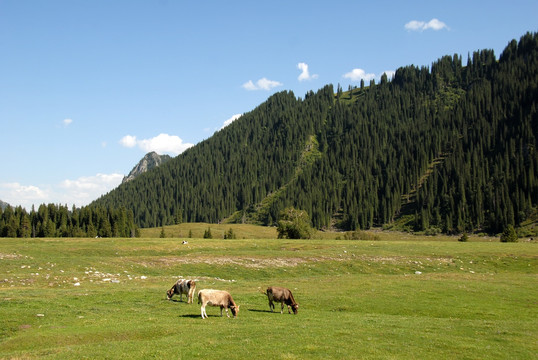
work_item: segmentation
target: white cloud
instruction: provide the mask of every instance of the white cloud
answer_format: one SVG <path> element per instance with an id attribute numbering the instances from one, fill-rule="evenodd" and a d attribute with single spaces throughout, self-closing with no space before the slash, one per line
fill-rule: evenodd
<path id="1" fill-rule="evenodd" d="M 372 73 L 366 73 L 363 69 L 357 68 L 356 68 L 349 72 L 343 75 L 343 77 L 351 80 L 352 81 L 358 81 L 362 80 L 369 81 L 373 79 L 375 79 L 376 75 Z"/>
<path id="2" fill-rule="evenodd" d="M 65 127 L 69 126 L 73 121 L 72 119 L 68 118 L 67 118 L 62 121 L 62 122 Z"/>
<path id="3" fill-rule="evenodd" d="M 242 114 L 235 114 L 230 118 L 225 121 L 224 122 L 222 126 L 219 130 L 220 130 L 232 123 L 232 122 L 236 120 L 242 116 Z"/>
<path id="4" fill-rule="evenodd" d="M 259 79 L 255 84 L 250 80 L 242 85 L 242 87 L 249 91 L 260 90 L 270 90 L 275 87 L 282 86 L 283 84 L 277 81 L 270 80 L 264 77 L 264 78 Z"/>
<path id="5" fill-rule="evenodd" d="M 257 90 L 257 88 L 252 81 L 253 80 L 249 80 L 249 81 L 243 84 L 242 87 L 250 91 Z"/>
<path id="6" fill-rule="evenodd" d="M 0 199 L 8 203 L 13 206 L 22 206 L 30 210 L 32 204 L 39 204 L 45 202 L 49 199 L 49 194 L 44 190 L 36 186 L 30 185 L 22 185 L 17 182 L 12 183 L 0 183 Z"/>
<path id="7" fill-rule="evenodd" d="M 416 31 L 423 30 L 423 28 L 425 24 L 423 21 L 418 21 L 414 20 L 405 24 L 405 29 L 411 31 Z"/>
<path id="8" fill-rule="evenodd" d="M 435 18 L 431 20 L 426 24 L 425 29 L 432 29 L 436 31 L 441 30 L 445 28 L 448 29 L 448 26 L 443 22 Z"/>
<path id="9" fill-rule="evenodd" d="M 343 75 L 344 78 L 348 79 L 353 82 L 358 82 L 362 80 L 368 82 L 372 80 L 381 78 L 383 74 L 387 75 L 388 80 L 392 80 L 396 72 L 392 70 L 386 70 L 377 75 L 373 73 L 367 73 L 364 69 L 356 68 L 349 72 Z"/>
<path id="10" fill-rule="evenodd" d="M 384 74 L 386 74 L 388 79 L 389 79 L 389 80 L 393 78 L 395 74 L 395 71 L 391 70 L 387 70 L 383 72 L 382 72 L 380 77 Z"/>
<path id="11" fill-rule="evenodd" d="M 126 135 L 120 140 L 120 144 L 124 146 L 125 147 L 131 148 L 136 146 L 136 136 Z"/>
<path id="12" fill-rule="evenodd" d="M 437 31 L 444 29 L 449 29 L 447 25 L 443 22 L 435 18 L 433 18 L 428 22 L 413 20 L 405 24 L 405 29 L 409 31 L 424 31 L 430 29 Z"/>
<path id="13" fill-rule="evenodd" d="M 67 179 L 61 182 L 60 187 L 69 191 L 74 191 L 78 192 L 83 191 L 89 191 L 102 188 L 108 188 L 117 186 L 121 181 L 123 179 L 123 175 L 115 173 L 111 174 L 104 174 L 98 173 L 97 175 L 93 176 L 80 177 L 75 180 L 71 180 Z"/>
<path id="14" fill-rule="evenodd" d="M 301 81 L 310 80 L 318 78 L 318 76 L 319 75 L 315 74 L 310 75 L 308 67 L 308 64 L 302 62 L 297 64 L 297 68 L 302 71 L 300 72 L 302 73 L 298 76 L 298 80 Z"/>
<path id="15" fill-rule="evenodd" d="M 157 136 L 153 138 L 149 139 L 141 140 L 138 142 L 140 147 L 148 152 L 154 151 L 160 154 L 165 153 L 171 153 L 177 155 L 181 153 L 190 147 L 191 147 L 195 144 L 183 143 L 183 140 L 177 136 L 162 133 Z"/>
<path id="16" fill-rule="evenodd" d="M 67 179 L 61 182 L 58 187 L 59 193 L 58 197 L 60 204 L 74 204 L 78 206 L 83 206 L 87 204 L 117 187 L 121 182 L 124 176 L 124 175 L 116 173 L 110 174 L 104 174 L 98 173 L 97 175 L 80 177 L 74 180 Z"/>
<path id="17" fill-rule="evenodd" d="M 19 183 L 0 183 L 0 199 L 8 203 L 13 206 L 23 206 L 27 211 L 31 210 L 32 204 L 36 209 L 42 204 L 54 203 L 52 204 L 67 205 L 70 209 L 74 204 L 78 207 L 87 205 L 102 195 L 116 188 L 121 182 L 125 175 L 115 173 L 111 174 L 98 174 L 94 176 L 90 176 L 80 177 L 74 180 L 67 179 L 52 185 L 23 185 Z"/>
<path id="18" fill-rule="evenodd" d="M 154 151 L 160 154 L 167 153 L 177 155 L 194 145 L 190 143 L 183 143 L 183 140 L 177 136 L 162 133 L 157 136 L 149 139 L 138 140 L 136 136 L 126 135 L 118 142 L 123 146 L 131 148 L 137 146 L 146 152 Z"/>
<path id="19" fill-rule="evenodd" d="M 121 182 L 124 176 L 121 174 L 116 173 L 110 174 L 104 174 L 98 173 L 97 175 L 80 177 L 74 180 L 66 179 L 59 184 L 52 187 L 49 197 L 54 199 L 54 203 L 65 205 L 66 204 L 70 207 L 75 204 L 78 207 L 87 205 L 101 196 L 117 187 Z"/>

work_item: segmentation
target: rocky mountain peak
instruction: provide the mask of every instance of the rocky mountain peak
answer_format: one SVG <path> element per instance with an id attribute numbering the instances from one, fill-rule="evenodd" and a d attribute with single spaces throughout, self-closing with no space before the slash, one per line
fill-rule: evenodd
<path id="1" fill-rule="evenodd" d="M 163 163 L 171 159 L 171 156 L 167 155 L 160 155 L 155 152 L 150 152 L 143 157 L 140 161 L 131 171 L 128 175 L 123 178 L 122 183 L 128 182 L 128 181 L 132 180 L 138 176 L 154 168 L 159 166 Z"/>

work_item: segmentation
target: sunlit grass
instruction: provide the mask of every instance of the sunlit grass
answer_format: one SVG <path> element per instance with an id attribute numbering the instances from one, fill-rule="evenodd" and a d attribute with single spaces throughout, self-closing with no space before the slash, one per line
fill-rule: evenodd
<path id="1" fill-rule="evenodd" d="M 283 359 L 350 358 L 436 358 L 533 358 L 538 351 L 536 317 L 538 251 L 534 243 L 460 242 L 428 237 L 395 238 L 399 235 L 381 233 L 378 241 L 245 239 L 231 240 L 191 238 L 186 245 L 176 238 L 101 239 L 1 239 L 0 247 L 0 358 L 251 358 L 267 357 L 269 353 Z M 209 319 L 201 320 L 199 305 L 167 300 L 165 292 L 181 276 L 198 279 L 197 289 L 212 288 L 228 290 L 241 307 L 238 319 L 220 317 L 218 308 L 207 308 Z M 270 312 L 266 298 L 262 293 L 269 284 L 290 287 L 300 305 L 298 316 Z"/>

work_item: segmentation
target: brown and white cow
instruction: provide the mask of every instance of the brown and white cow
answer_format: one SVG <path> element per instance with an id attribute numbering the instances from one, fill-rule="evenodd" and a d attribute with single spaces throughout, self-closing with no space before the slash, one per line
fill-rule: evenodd
<path id="1" fill-rule="evenodd" d="M 278 303 L 279 301 L 281 304 L 281 314 L 283 313 L 284 305 L 285 303 L 288 308 L 288 313 L 290 313 L 290 306 L 294 314 L 297 314 L 299 305 L 295 301 L 293 296 L 290 290 L 286 288 L 280 287 L 268 287 L 266 291 L 267 296 L 269 301 L 269 306 L 272 313 L 275 307 L 273 301 Z"/>
<path id="2" fill-rule="evenodd" d="M 208 317 L 205 309 L 207 305 L 220 307 L 221 315 L 222 317 L 222 310 L 226 308 L 226 314 L 229 318 L 228 308 L 230 309 L 234 317 L 237 317 L 239 311 L 239 307 L 234 301 L 230 294 L 226 291 L 220 290 L 207 289 L 203 289 L 198 292 L 198 304 L 201 304 L 201 315 L 203 319 Z"/>
<path id="3" fill-rule="evenodd" d="M 178 294 L 180 295 L 180 301 L 182 301 L 182 296 L 184 293 L 188 297 L 187 303 L 193 303 L 193 297 L 196 287 L 196 282 L 193 280 L 184 279 L 180 279 L 173 285 L 171 289 L 167 291 L 167 296 L 168 300 L 172 299 L 173 295 Z"/>

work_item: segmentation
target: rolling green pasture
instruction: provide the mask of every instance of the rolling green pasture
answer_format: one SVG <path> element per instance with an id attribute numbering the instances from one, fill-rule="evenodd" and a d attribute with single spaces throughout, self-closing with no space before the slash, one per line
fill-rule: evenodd
<path id="1" fill-rule="evenodd" d="M 231 229 L 235 235 L 237 239 L 276 239 L 278 234 L 276 227 L 270 227 L 247 224 L 220 224 L 198 223 L 181 223 L 183 224 L 165 226 L 161 228 L 150 228 L 140 229 L 141 238 L 160 238 L 163 230 L 166 238 L 188 238 L 189 234 L 194 238 L 202 238 L 205 231 L 209 229 L 214 239 L 223 239 L 225 234 Z M 365 234 L 376 238 L 379 240 L 396 241 L 456 241 L 461 235 L 456 236 L 438 235 L 434 237 L 415 233 L 406 233 L 394 231 L 381 231 L 381 229 L 373 229 L 375 230 L 364 231 Z M 316 231 L 313 235 L 313 239 L 322 240 L 336 240 L 345 238 L 345 232 L 323 231 Z M 484 236 L 474 236 L 471 241 L 498 242 L 500 237 Z"/>
<path id="2" fill-rule="evenodd" d="M 460 242 L 446 238 L 413 238 L 396 240 L 394 234 L 377 241 L 245 239 L 233 240 L 192 238 L 185 244 L 177 238 L 97 239 L 0 239 L 0 358 L 13 359 L 56 358 L 62 359 L 165 358 L 171 359 L 218 358 L 236 359 L 251 358 L 291 359 L 354 358 L 377 359 L 535 359 L 538 352 L 538 248 L 536 243 Z M 209 319 L 201 320 L 199 305 L 167 300 L 165 293 L 180 276 L 199 280 L 197 289 L 208 288 L 228 290 L 240 306 L 239 318 L 220 317 L 219 308 L 207 307 Z M 289 286 L 300 306 L 298 315 L 271 313 L 262 291 L 269 285 Z"/>

